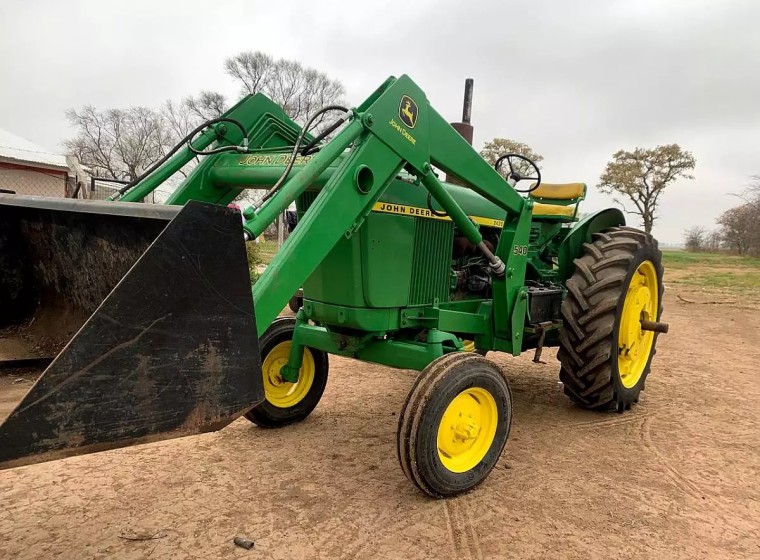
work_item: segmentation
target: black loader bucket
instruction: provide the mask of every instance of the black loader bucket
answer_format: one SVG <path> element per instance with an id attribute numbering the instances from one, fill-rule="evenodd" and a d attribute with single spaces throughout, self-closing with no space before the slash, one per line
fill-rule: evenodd
<path id="1" fill-rule="evenodd" d="M 262 375 L 242 226 L 239 214 L 225 207 L 193 202 L 181 207 L 126 203 L 104 203 L 0 194 L 0 374 L 12 368 L 46 367 L 43 374 L 0 427 L 0 469 L 140 443 L 220 429 L 264 399 Z"/>

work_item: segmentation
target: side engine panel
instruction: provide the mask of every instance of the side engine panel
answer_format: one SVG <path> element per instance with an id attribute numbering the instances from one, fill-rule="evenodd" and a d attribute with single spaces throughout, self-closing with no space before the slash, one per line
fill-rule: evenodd
<path id="1" fill-rule="evenodd" d="M 304 297 L 315 302 L 345 307 L 378 309 L 430 304 L 449 300 L 451 276 L 450 268 L 454 228 L 453 222 L 419 217 L 374 212 L 369 214 L 357 233 L 341 240 L 304 285 Z M 313 200 L 313 196 L 304 196 L 298 201 L 300 213 L 304 211 Z"/>

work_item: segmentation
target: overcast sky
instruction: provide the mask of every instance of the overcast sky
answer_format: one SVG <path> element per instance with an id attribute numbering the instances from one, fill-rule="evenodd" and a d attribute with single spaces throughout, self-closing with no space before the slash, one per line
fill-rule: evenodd
<path id="1" fill-rule="evenodd" d="M 676 182 L 663 196 L 655 233 L 664 243 L 680 243 L 684 227 L 697 223 L 712 226 L 719 213 L 738 202 L 726 193 L 742 191 L 752 174 L 760 174 L 760 2 L 735 0 L 537 0 L 340 2 L 336 1 L 168 1 L 0 0 L 0 127 L 61 152 L 61 141 L 72 135 L 63 111 L 88 104 L 103 108 L 159 104 L 207 89 L 222 91 L 232 100 L 239 94 L 237 86 L 223 71 L 223 59 L 244 50 L 263 50 L 277 57 L 295 58 L 344 82 L 350 103 L 358 104 L 389 75 L 408 74 L 424 89 L 431 103 L 450 120 L 460 120 L 464 78 L 475 79 L 473 120 L 476 148 L 497 135 L 526 142 L 545 157 L 542 168 L 546 182 L 584 181 L 592 187 L 585 211 L 606 207 L 612 202 L 593 188 L 614 151 L 677 142 L 697 158 L 696 180 Z"/>

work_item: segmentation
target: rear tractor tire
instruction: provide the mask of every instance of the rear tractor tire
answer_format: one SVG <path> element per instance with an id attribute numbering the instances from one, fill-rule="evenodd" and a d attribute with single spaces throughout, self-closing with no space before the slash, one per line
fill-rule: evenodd
<path id="1" fill-rule="evenodd" d="M 296 322 L 294 318 L 282 317 L 275 320 L 259 339 L 265 394 L 266 400 L 249 411 L 244 417 L 262 428 L 277 428 L 303 420 L 314 410 L 321 398 L 326 386 L 329 366 L 328 355 L 324 352 L 309 348 L 304 349 L 303 364 L 299 372 L 299 379 L 295 384 L 284 381 L 280 375 L 280 368 L 288 362 Z"/>
<path id="2" fill-rule="evenodd" d="M 573 402 L 586 409 L 623 412 L 638 400 L 645 383 L 655 351 L 657 333 L 641 329 L 641 320 L 659 321 L 662 313 L 663 269 L 657 242 L 652 236 L 634 228 L 618 227 L 593 235 L 593 242 L 584 245 L 583 255 L 575 261 L 575 272 L 567 282 L 567 296 L 561 307 L 564 322 L 558 355 L 561 365 L 560 376 L 565 392 Z"/>
<path id="3" fill-rule="evenodd" d="M 512 400 L 508 381 L 494 363 L 473 353 L 460 352 L 445 355 L 428 365 L 419 375 L 404 404 L 400 415 L 397 436 L 397 451 L 400 464 L 407 478 L 422 492 L 436 498 L 452 496 L 472 489 L 486 478 L 499 460 L 509 434 L 512 415 Z"/>

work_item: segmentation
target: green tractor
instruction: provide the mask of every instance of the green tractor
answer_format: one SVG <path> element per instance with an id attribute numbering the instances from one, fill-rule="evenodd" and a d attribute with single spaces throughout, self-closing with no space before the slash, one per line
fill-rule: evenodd
<path id="1" fill-rule="evenodd" d="M 102 203 L 0 195 L 0 326 L 31 350 L 13 358 L 19 364 L 45 366 L 45 372 L 0 428 L 0 466 L 9 467 L 218 429 L 241 416 L 266 429 L 303 421 L 316 408 L 328 381 L 330 354 L 419 372 L 398 418 L 397 454 L 404 473 L 424 494 L 448 497 L 479 485 L 497 463 L 509 435 L 513 400 L 505 374 L 484 354 L 494 351 L 514 354 L 558 345 L 561 380 L 567 397 L 585 409 L 622 412 L 636 402 L 650 370 L 657 334 L 668 329 L 661 321 L 663 268 L 655 239 L 626 225 L 620 210 L 608 209 L 579 218 L 578 207 L 587 192 L 584 184 L 545 184 L 535 163 L 518 154 L 504 154 L 494 168 L 481 158 L 459 131 L 434 111 L 422 90 L 407 76 L 389 78 L 357 108 L 327 107 L 300 128 L 263 94 L 248 96 L 221 117 L 205 123 L 111 202 Z M 294 201 L 300 221 L 251 290 L 244 240 L 256 238 Z M 138 203 L 197 155 L 204 158 L 163 206 Z M 263 202 L 240 213 L 226 206 L 247 188 L 266 189 Z M 341 116 L 319 134 L 310 132 L 312 123 L 329 111 Z M 295 293 L 303 297 L 295 317 L 277 317 Z"/>

